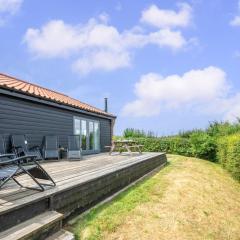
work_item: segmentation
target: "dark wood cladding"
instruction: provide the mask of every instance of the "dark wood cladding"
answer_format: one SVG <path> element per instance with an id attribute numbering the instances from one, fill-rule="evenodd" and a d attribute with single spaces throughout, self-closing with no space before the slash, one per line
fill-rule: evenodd
<path id="1" fill-rule="evenodd" d="M 0 134 L 4 134 L 8 142 L 8 148 L 9 146 L 9 135 L 14 134 L 26 134 L 28 138 L 30 145 L 40 145 L 42 141 L 44 135 L 49 135 L 53 134 L 59 136 L 60 145 L 67 148 L 67 136 L 73 134 L 73 117 L 75 116 L 89 119 L 98 120 L 100 123 L 100 141 L 101 151 L 106 151 L 105 146 L 111 144 L 111 120 L 104 118 L 76 112 L 59 108 L 52 106 L 48 106 L 44 104 L 25 100 L 17 98 L 2 94 L 0 94 Z"/>

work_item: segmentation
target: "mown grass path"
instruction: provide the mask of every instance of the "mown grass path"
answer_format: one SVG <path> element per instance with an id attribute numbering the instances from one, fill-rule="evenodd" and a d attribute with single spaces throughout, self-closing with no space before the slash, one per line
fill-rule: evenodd
<path id="1" fill-rule="evenodd" d="M 240 239 L 240 184 L 231 178 L 229 174 L 218 165 L 207 161 L 179 156 L 168 155 L 169 164 L 167 166 L 152 177 L 124 192 L 111 202 L 103 205 L 94 209 L 77 219 L 69 228 L 75 233 L 77 239 L 98 240 L 102 239 L 107 240 L 113 240 L 117 239 L 126 240 L 148 240 L 175 239 L 189 240 L 208 239 L 225 240 L 229 239 L 234 240 Z"/>

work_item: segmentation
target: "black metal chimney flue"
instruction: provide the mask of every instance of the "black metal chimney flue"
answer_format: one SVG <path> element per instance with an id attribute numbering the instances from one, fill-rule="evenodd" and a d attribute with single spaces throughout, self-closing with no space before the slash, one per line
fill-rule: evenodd
<path id="1" fill-rule="evenodd" d="M 105 97 L 104 100 L 104 111 L 107 112 L 108 112 L 108 98 Z"/>

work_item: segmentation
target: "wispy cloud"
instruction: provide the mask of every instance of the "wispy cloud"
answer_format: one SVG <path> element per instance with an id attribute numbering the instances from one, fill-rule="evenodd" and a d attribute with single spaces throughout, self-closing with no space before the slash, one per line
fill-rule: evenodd
<path id="1" fill-rule="evenodd" d="M 5 24 L 9 17 L 17 13 L 19 10 L 22 4 L 23 0 L 0 0 L 0 26 Z"/>
<path id="2" fill-rule="evenodd" d="M 237 15 L 230 21 L 230 25 L 235 26 L 240 26 L 240 0 L 239 0 L 238 5 L 238 13 L 239 11 L 238 15 Z"/>

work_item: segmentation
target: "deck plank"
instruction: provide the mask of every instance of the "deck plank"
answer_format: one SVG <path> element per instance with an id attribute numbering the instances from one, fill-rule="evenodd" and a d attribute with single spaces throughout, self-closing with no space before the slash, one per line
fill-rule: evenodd
<path id="1" fill-rule="evenodd" d="M 49 173 L 56 182 L 58 186 L 54 188 L 50 188 L 43 192 L 39 192 L 20 188 L 13 182 L 9 182 L 0 192 L 0 214 L 28 203 L 34 201 L 50 196 L 55 193 L 60 192 L 64 190 L 69 189 L 77 185 L 82 184 L 96 178 L 101 176 L 101 175 L 110 173 L 115 170 L 123 168 L 135 163 L 142 161 L 147 158 L 158 154 L 160 153 L 147 153 L 147 154 L 131 156 L 125 155 L 120 155 L 110 156 L 106 154 L 100 154 L 92 156 L 88 156 L 84 157 L 84 160 L 76 161 L 57 161 L 42 163 L 42 165 Z M 24 184 L 32 184 L 31 180 L 24 176 L 21 180 Z"/>

